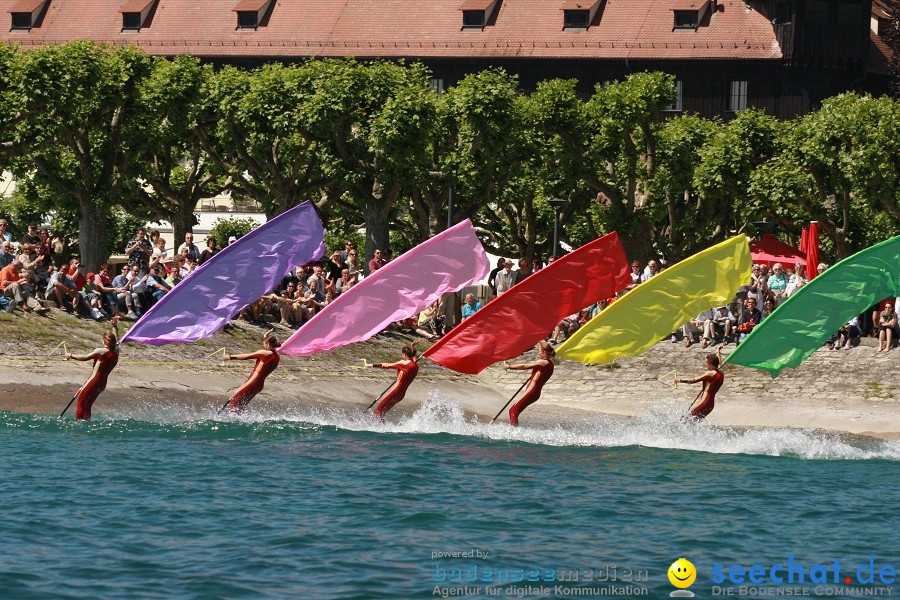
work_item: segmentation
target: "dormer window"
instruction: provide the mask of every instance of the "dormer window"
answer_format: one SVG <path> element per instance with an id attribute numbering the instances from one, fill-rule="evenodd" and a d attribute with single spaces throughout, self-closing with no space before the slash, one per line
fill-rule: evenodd
<path id="1" fill-rule="evenodd" d="M 497 5 L 497 0 L 465 0 L 459 8 L 463 16 L 462 29 L 476 29 L 480 30 L 487 26 L 492 17 Z"/>
<path id="2" fill-rule="evenodd" d="M 37 22 L 48 1 L 46 0 L 21 0 L 13 5 L 9 10 L 11 14 L 11 31 L 29 31 Z"/>
<path id="3" fill-rule="evenodd" d="M 678 30 L 695 30 L 701 25 L 709 7 L 709 0 L 676 0 L 676 4 L 673 9 L 674 17 L 674 24 L 673 29 Z"/>
<path id="4" fill-rule="evenodd" d="M 120 11 L 122 15 L 122 31 L 139 31 L 144 25 L 157 0 L 128 0 L 121 6 Z"/>
<path id="5" fill-rule="evenodd" d="M 594 22 L 596 15 L 602 4 L 602 0 L 565 0 L 562 5 L 563 15 L 563 30 L 585 31 Z"/>
<path id="6" fill-rule="evenodd" d="M 259 27 L 265 16 L 273 0 L 243 0 L 231 10 L 237 13 L 237 29 L 250 29 L 255 30 Z"/>
<path id="7" fill-rule="evenodd" d="M 566 10 L 564 13 L 564 28 L 587 28 L 589 24 L 589 11 L 585 10 Z"/>

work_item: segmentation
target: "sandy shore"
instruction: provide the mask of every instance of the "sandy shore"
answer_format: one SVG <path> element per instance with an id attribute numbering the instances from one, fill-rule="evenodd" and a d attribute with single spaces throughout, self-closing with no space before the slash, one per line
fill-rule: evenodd
<path id="1" fill-rule="evenodd" d="M 727 379 L 709 423 L 742 427 L 790 427 L 823 429 L 888 439 L 900 439 L 900 388 L 896 376 L 900 352 L 877 355 L 872 348 L 864 345 L 849 351 L 817 353 L 798 370 L 785 373 L 774 381 L 765 374 L 740 367 L 726 367 Z M 662 342 L 639 358 L 620 360 L 615 367 L 582 365 L 566 361 L 558 367 L 540 402 L 527 409 L 522 424 L 557 422 L 564 424 L 578 421 L 588 414 L 606 414 L 613 418 L 641 417 L 655 411 L 670 414 L 674 418 L 689 405 L 699 388 L 685 385 L 671 386 L 674 375 L 689 376 L 700 369 L 705 351 Z M 198 410 L 221 405 L 246 378 L 252 363 L 201 361 L 190 367 L 177 359 L 155 359 L 151 348 L 126 347 L 108 388 L 95 405 L 95 413 L 127 414 L 134 405 L 173 404 Z M 285 408 L 338 406 L 361 411 L 391 382 L 391 372 L 362 369 L 339 358 L 309 359 L 286 357 L 251 406 L 269 410 Z M 0 410 L 51 414 L 60 412 L 89 373 L 88 363 L 66 362 L 58 358 L 13 357 L 0 355 Z M 458 403 L 467 414 L 489 421 L 524 380 L 524 373 L 491 368 L 477 376 L 462 376 L 424 361 L 418 380 L 392 414 L 393 419 L 413 413 L 430 396 Z M 881 378 L 886 371 L 894 376 Z"/>

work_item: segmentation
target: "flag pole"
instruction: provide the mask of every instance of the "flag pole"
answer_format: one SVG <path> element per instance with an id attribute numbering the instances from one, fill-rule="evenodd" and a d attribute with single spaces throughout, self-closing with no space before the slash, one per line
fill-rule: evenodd
<path id="1" fill-rule="evenodd" d="M 500 410 L 490 422 L 490 424 L 494 423 L 513 400 L 524 388 L 530 380 L 531 378 L 529 377 L 512 396 L 507 402 Z"/>

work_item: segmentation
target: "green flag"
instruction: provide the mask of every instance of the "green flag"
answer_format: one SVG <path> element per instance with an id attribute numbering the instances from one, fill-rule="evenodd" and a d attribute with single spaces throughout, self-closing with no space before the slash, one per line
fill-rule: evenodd
<path id="1" fill-rule="evenodd" d="M 900 235 L 866 249 L 840 262 L 812 280 L 786 300 L 748 335 L 728 357 L 725 362 L 761 369 L 769 372 L 774 379 L 784 367 L 796 368 L 819 348 L 831 336 L 850 319 L 883 299 L 900 294 Z"/>

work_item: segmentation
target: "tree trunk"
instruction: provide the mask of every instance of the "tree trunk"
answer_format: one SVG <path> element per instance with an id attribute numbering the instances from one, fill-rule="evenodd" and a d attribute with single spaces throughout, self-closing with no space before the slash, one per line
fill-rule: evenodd
<path id="1" fill-rule="evenodd" d="M 105 264 L 108 258 L 108 232 L 107 225 L 108 207 L 100 205 L 89 199 L 82 199 L 79 203 L 80 212 L 79 223 L 79 247 L 81 264 L 89 271 L 97 272 L 101 264 Z"/>
<path id="2" fill-rule="evenodd" d="M 383 251 L 389 248 L 389 215 L 392 202 L 369 199 L 364 208 L 366 236 L 366 258 L 365 271 L 368 275 L 368 262 L 373 258 L 375 249 L 380 249 Z"/>
<path id="3" fill-rule="evenodd" d="M 189 211 L 180 211 L 172 215 L 172 221 L 174 240 L 174 250 L 183 243 L 185 234 L 192 231 L 193 226 L 197 224 L 197 219 L 192 209 Z M 195 239 L 195 244 L 198 242 Z"/>
<path id="4" fill-rule="evenodd" d="M 650 225 L 643 219 L 634 224 L 630 229 L 630 235 L 620 238 L 622 244 L 628 261 L 638 260 L 644 263 L 656 255 L 652 249 L 652 242 L 650 236 Z"/>

